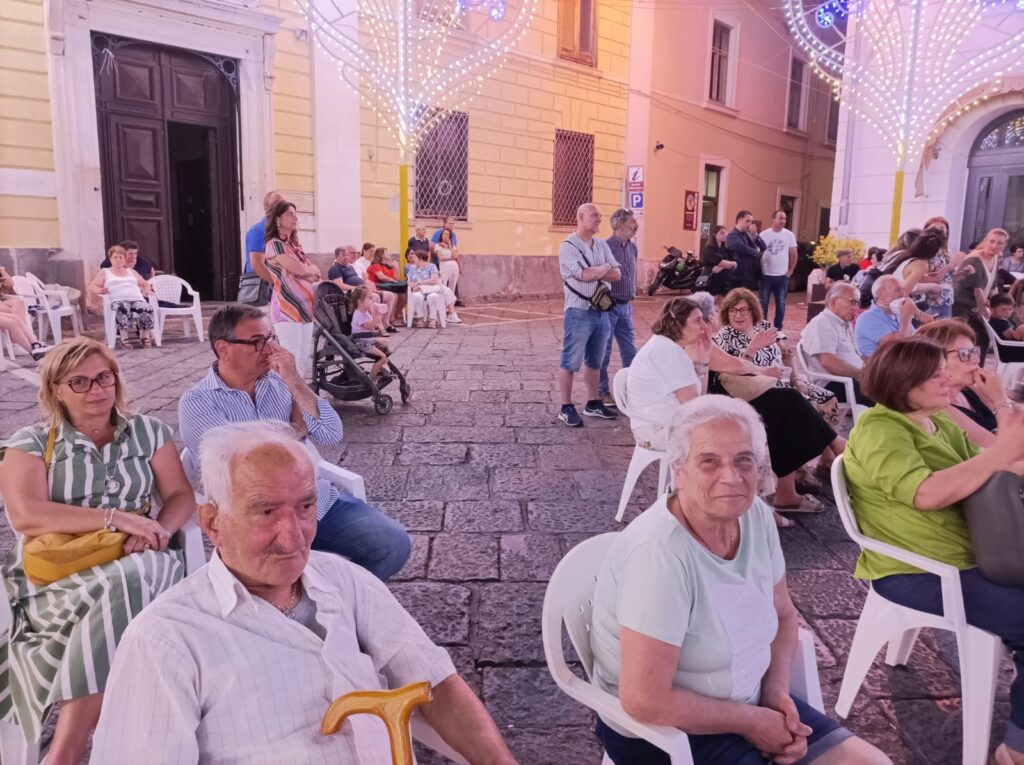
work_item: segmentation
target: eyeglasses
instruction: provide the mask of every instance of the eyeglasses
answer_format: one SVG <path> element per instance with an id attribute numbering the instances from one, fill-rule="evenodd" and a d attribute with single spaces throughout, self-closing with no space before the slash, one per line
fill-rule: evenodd
<path id="1" fill-rule="evenodd" d="M 276 343 L 278 339 L 274 332 L 269 335 L 263 337 L 262 335 L 247 339 L 231 339 L 225 338 L 224 342 L 240 345 L 249 345 L 258 353 L 262 352 L 268 342 L 272 341 Z"/>
<path id="2" fill-rule="evenodd" d="M 88 393 L 92 388 L 94 384 L 104 389 L 109 388 L 115 385 L 117 378 L 117 373 L 108 370 L 102 372 L 94 378 L 79 376 L 73 377 L 68 380 L 64 381 L 74 393 L 81 394 Z"/>
<path id="3" fill-rule="evenodd" d="M 967 363 L 973 360 L 980 360 L 981 356 L 981 349 L 976 346 L 975 347 L 965 348 L 959 348 L 948 350 L 947 349 L 946 354 L 955 354 L 960 362 Z"/>
<path id="4" fill-rule="evenodd" d="M 728 313 L 731 315 L 736 315 L 751 314 L 752 312 L 750 308 L 746 306 L 742 306 L 738 307 L 734 307 L 729 309 Z"/>

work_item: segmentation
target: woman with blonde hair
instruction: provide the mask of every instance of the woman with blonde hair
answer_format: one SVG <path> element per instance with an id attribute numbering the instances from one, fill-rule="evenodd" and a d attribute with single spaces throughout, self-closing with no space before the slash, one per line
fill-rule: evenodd
<path id="1" fill-rule="evenodd" d="M 111 264 L 109 268 L 102 268 L 87 288 L 94 302 L 100 301 L 103 294 L 111 297 L 111 307 L 114 312 L 120 346 L 127 351 L 132 348 L 129 338 L 131 330 L 137 331 L 144 349 L 152 347 L 152 330 L 154 326 L 154 311 L 147 298 L 153 293 L 150 284 L 136 271 L 128 267 L 126 250 L 120 244 L 108 248 L 107 256 Z"/>
<path id="2" fill-rule="evenodd" d="M 128 624 L 144 605 L 184 576 L 181 553 L 168 551 L 169 539 L 195 513 L 195 499 L 181 464 L 168 426 L 152 417 L 127 412 L 117 360 L 109 349 L 90 338 L 78 337 L 55 346 L 42 363 L 39 399 L 46 422 L 17 431 L 0 448 L 0 489 L 17 542 L 2 565 L 3 584 L 14 614 L 11 631 L 0 639 L 0 686 L 9 691 L 0 700 L 0 719 L 16 723 L 29 741 L 37 741 L 56 703 L 62 704 L 47 758 L 48 765 L 80 762 L 98 718 L 111 658 Z M 71 561 L 63 578 L 48 582 L 26 575 L 25 543 L 48 534 L 47 541 L 57 543 L 56 535 L 80 536 L 103 530 L 125 533 L 123 544 L 102 563 L 75 570 Z M 158 494 L 163 505 L 155 518 L 148 517 Z"/>

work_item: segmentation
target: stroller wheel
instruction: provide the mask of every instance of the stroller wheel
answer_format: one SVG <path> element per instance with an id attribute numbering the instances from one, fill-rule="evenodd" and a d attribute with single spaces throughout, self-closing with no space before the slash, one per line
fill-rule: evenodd
<path id="1" fill-rule="evenodd" d="M 391 396 L 387 394 L 380 394 L 374 398 L 374 407 L 376 412 L 380 415 L 388 414 L 393 409 L 393 400 Z"/>

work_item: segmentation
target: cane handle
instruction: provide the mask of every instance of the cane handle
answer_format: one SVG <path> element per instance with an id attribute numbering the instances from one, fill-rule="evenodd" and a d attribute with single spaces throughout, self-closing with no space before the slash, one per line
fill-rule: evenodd
<path id="1" fill-rule="evenodd" d="M 373 714 L 384 722 L 388 733 L 393 765 L 414 765 L 412 742 L 409 724 L 411 713 L 416 706 L 429 702 L 432 698 L 430 682 L 420 682 L 392 690 L 374 691 L 354 691 L 336 699 L 329 707 L 322 720 L 321 730 L 324 735 L 332 735 L 338 732 L 346 719 L 352 714 Z"/>

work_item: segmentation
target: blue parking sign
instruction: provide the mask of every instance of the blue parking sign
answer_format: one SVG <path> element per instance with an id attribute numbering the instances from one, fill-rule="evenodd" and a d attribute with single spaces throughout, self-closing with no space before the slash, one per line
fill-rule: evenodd
<path id="1" fill-rule="evenodd" d="M 629 192 L 629 207 L 634 210 L 642 210 L 644 207 L 644 192 Z"/>

